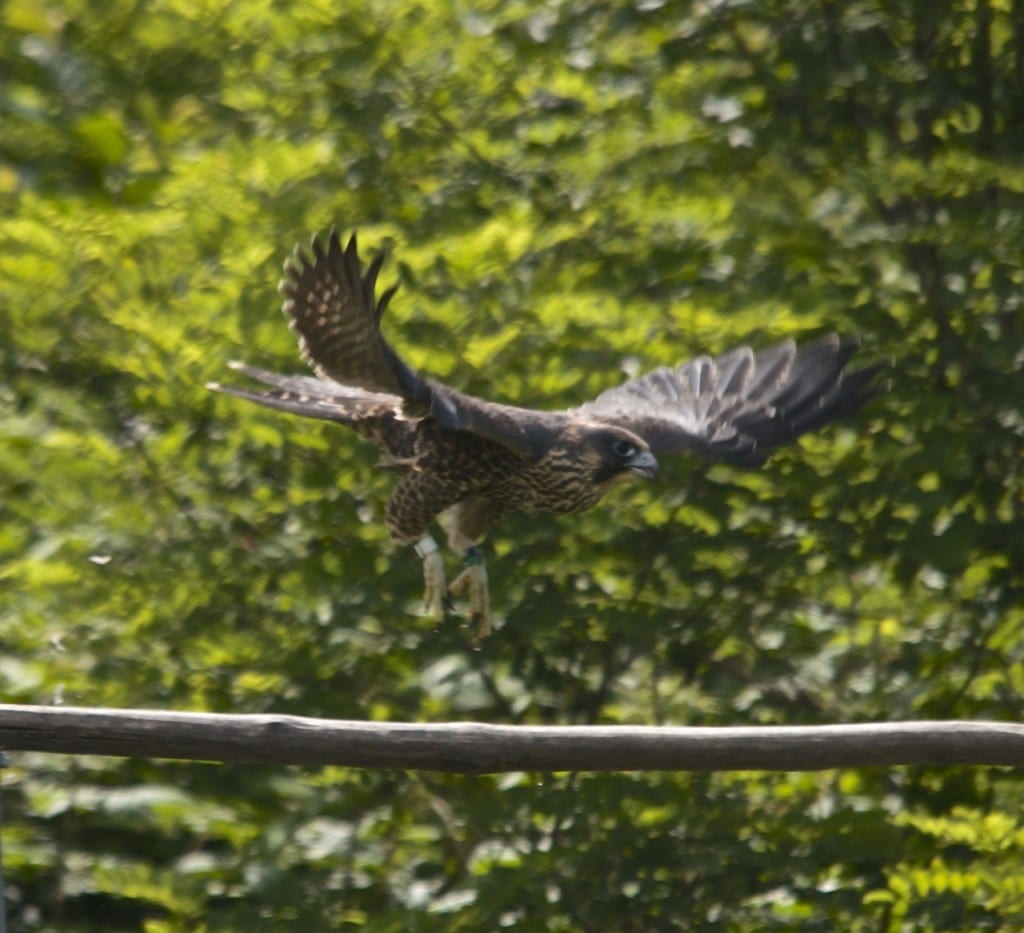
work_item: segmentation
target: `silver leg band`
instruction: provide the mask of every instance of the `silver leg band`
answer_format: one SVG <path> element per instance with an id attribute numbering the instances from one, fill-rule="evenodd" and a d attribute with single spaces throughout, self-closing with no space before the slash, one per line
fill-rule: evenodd
<path id="1" fill-rule="evenodd" d="M 439 548 L 433 537 L 428 534 L 423 536 L 419 541 L 415 542 L 413 546 L 416 553 L 422 560 L 431 554 L 437 552 Z"/>

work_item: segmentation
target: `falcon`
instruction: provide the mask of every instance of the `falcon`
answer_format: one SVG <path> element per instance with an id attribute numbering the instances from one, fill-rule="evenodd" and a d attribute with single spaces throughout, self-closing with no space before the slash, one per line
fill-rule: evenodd
<path id="1" fill-rule="evenodd" d="M 354 232 L 345 247 L 334 229 L 325 242 L 314 235 L 309 253 L 298 247 L 284 265 L 283 312 L 315 377 L 280 374 L 237 362 L 229 366 L 267 388 L 249 388 L 210 383 L 209 388 L 285 412 L 346 425 L 374 443 L 382 453 L 381 465 L 402 475 L 386 507 L 386 524 L 394 541 L 412 546 L 423 563 L 426 612 L 441 619 L 452 595 L 467 595 L 470 617 L 486 632 L 491 611 L 481 539 L 502 517 L 514 510 L 542 510 L 571 515 L 594 506 L 613 486 L 636 479 L 654 479 L 661 455 L 687 454 L 744 467 L 762 466 L 772 449 L 853 412 L 881 389 L 875 378 L 883 364 L 847 369 L 858 342 L 833 334 L 801 346 L 789 339 L 757 352 L 744 345 L 718 357 L 701 356 L 677 366 L 657 368 L 566 411 L 541 411 L 481 400 L 421 374 L 405 363 L 381 334 L 380 321 L 398 285 L 377 294 L 376 284 L 385 256 L 381 252 L 363 269 Z M 463 570 L 448 587 L 442 557 L 430 527 L 435 518 L 446 533 L 448 545 L 462 558 Z"/>

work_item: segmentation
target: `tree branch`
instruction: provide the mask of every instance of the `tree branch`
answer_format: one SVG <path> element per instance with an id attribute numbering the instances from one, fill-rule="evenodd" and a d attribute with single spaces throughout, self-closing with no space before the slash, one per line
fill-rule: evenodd
<path id="1" fill-rule="evenodd" d="M 6 705 L 0 704 L 0 744 L 4 749 L 233 762 L 415 769 L 459 773 L 487 773 L 507 771 L 758 770 L 807 771 L 843 767 L 910 765 L 1024 765 L 1024 725 L 996 722 L 936 721 L 785 727 L 506 726 L 475 723 L 416 724 L 388 722 L 336 721 L 281 715 L 247 715 Z"/>

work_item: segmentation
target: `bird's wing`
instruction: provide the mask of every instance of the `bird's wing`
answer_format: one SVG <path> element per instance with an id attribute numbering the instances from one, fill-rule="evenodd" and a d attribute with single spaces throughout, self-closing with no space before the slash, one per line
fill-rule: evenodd
<path id="1" fill-rule="evenodd" d="M 376 282 L 385 257 L 380 252 L 363 272 L 354 233 L 344 248 L 336 230 L 332 230 L 325 244 L 314 235 L 309 253 L 298 247 L 284 265 L 284 277 L 279 288 L 285 299 L 283 310 L 298 341 L 303 358 L 319 377 L 283 376 L 240 364 L 234 367 L 275 389 L 255 391 L 215 385 L 216 389 L 268 406 L 306 416 L 354 424 L 362 417 L 374 417 L 385 409 L 410 419 L 432 416 L 444 429 L 479 434 L 528 459 L 536 459 L 546 447 L 552 415 L 493 403 L 467 395 L 418 373 L 400 358 L 380 333 L 381 317 L 398 286 L 392 286 L 376 297 Z"/>
<path id="2" fill-rule="evenodd" d="M 387 416 L 402 416 L 402 400 L 399 396 L 341 385 L 332 380 L 293 375 L 287 376 L 237 362 L 229 363 L 232 369 L 273 388 L 267 389 L 249 389 L 212 382 L 207 384 L 207 388 L 255 402 L 264 406 L 303 416 L 350 425 L 354 425 Z"/>
<path id="3" fill-rule="evenodd" d="M 284 277 L 278 289 L 284 297 L 283 311 L 298 341 L 303 360 L 320 376 L 345 386 L 400 397 L 410 409 L 429 409 L 430 391 L 426 381 L 402 361 L 381 335 L 379 320 L 398 287 L 394 285 L 376 298 L 374 286 L 386 255 L 379 253 L 363 273 L 354 233 L 344 249 L 336 230 L 331 230 L 325 247 L 318 236 L 313 236 L 309 254 L 298 246 L 284 265 Z"/>
<path id="4" fill-rule="evenodd" d="M 853 412 L 882 389 L 874 380 L 884 363 L 848 372 L 845 367 L 858 343 L 834 334 L 799 347 L 790 339 L 759 352 L 743 346 L 714 359 L 704 355 L 674 368 L 663 367 L 602 393 L 596 399 L 568 412 L 571 416 L 618 425 L 643 437 L 655 454 L 691 451 L 739 465 L 756 466 L 765 462 L 771 449 Z"/>

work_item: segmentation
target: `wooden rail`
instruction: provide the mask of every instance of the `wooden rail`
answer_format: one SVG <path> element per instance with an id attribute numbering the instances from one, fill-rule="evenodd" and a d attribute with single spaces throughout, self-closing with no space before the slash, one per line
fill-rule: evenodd
<path id="1" fill-rule="evenodd" d="M 673 727 L 621 726 L 508 726 L 467 722 L 428 724 L 327 720 L 284 715 L 248 715 L 11 705 L 0 704 L 0 747 L 11 750 L 274 764 L 339 765 L 366 768 L 416 769 L 473 774 L 513 771 L 764 770 L 798 771 L 875 766 L 922 765 L 1024 765 L 1024 725 L 998 722 L 933 721 L 805 726 Z"/>

